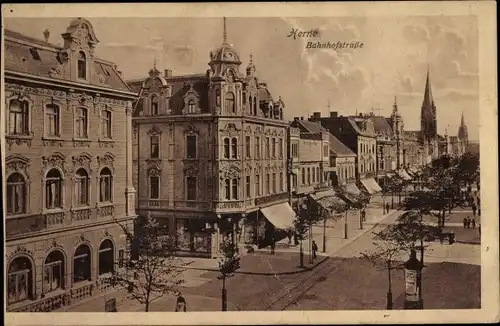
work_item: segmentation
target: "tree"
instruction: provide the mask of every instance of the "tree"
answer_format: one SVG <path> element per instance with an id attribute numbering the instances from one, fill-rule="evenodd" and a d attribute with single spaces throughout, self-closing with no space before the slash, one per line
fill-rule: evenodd
<path id="1" fill-rule="evenodd" d="M 120 285 L 128 290 L 128 296 L 145 306 L 145 312 L 148 312 L 152 302 L 168 294 L 172 294 L 177 293 L 180 286 L 184 281 L 182 275 L 183 271 L 182 264 L 174 255 L 176 248 L 176 239 L 166 234 L 165 229 L 161 227 L 157 221 L 149 214 L 142 224 L 140 229 L 135 232 L 128 227 L 116 221 L 121 227 L 126 236 L 129 243 L 135 243 L 137 247 L 136 257 L 132 257 L 131 252 L 131 248 L 129 248 L 125 258 L 126 274 L 116 270 L 111 278 L 111 282 Z"/>
<path id="2" fill-rule="evenodd" d="M 218 277 L 219 280 L 222 280 L 222 295 L 221 299 L 222 303 L 222 311 L 227 311 L 227 297 L 226 280 L 229 278 L 234 276 L 236 271 L 240 268 L 240 257 L 238 253 L 238 249 L 232 240 L 233 239 L 225 238 L 222 242 L 220 251 L 219 268 L 220 275 Z"/>
<path id="3" fill-rule="evenodd" d="M 360 257 L 368 261 L 374 266 L 382 270 L 386 270 L 388 274 L 388 280 L 387 301 L 386 308 L 391 311 L 392 307 L 392 271 L 395 269 L 400 269 L 402 265 L 402 262 L 400 258 L 401 253 L 405 251 L 405 248 L 400 246 L 398 242 L 389 237 L 388 238 L 385 233 L 374 233 L 375 235 L 373 244 L 375 245 L 375 250 L 362 252 Z"/>
<path id="4" fill-rule="evenodd" d="M 342 217 L 342 213 L 346 211 L 348 207 L 346 203 L 335 197 L 329 198 L 328 209 L 319 209 L 319 214 L 323 219 L 323 248 L 322 252 L 326 252 L 326 225 L 328 220 L 337 221 Z"/>
<path id="5" fill-rule="evenodd" d="M 304 258 L 303 249 L 303 241 L 309 239 L 311 242 L 312 238 L 312 225 L 318 222 L 322 219 L 322 215 L 318 214 L 318 209 L 317 205 L 312 205 L 312 201 L 309 197 L 306 199 L 306 203 L 305 207 L 299 205 L 297 217 L 294 221 L 294 230 L 297 240 L 299 240 L 299 249 L 300 267 L 303 268 L 304 267 L 303 256 Z M 308 247 L 311 249 L 311 246 Z"/>

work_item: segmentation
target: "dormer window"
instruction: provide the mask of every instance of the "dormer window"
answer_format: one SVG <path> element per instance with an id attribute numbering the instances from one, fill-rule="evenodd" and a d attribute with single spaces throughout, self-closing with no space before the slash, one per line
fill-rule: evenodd
<path id="1" fill-rule="evenodd" d="M 155 95 L 154 94 L 151 98 L 151 114 L 154 115 L 158 115 L 159 113 L 158 97 Z"/>
<path id="2" fill-rule="evenodd" d="M 86 56 L 84 52 L 82 51 L 80 51 L 78 57 L 77 65 L 78 73 L 78 78 L 86 80 L 87 78 L 87 67 Z"/>

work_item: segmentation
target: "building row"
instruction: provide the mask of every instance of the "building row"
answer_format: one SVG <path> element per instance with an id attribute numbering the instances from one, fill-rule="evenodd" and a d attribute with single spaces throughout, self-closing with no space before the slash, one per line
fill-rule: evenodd
<path id="1" fill-rule="evenodd" d="M 131 247 L 123 228 L 137 232 L 143 217 L 154 216 L 166 233 L 178 239 L 176 255 L 216 257 L 222 238 L 230 237 L 244 252 L 248 246 L 265 246 L 278 230 L 291 229 L 299 209 L 311 202 L 327 209 L 336 196 L 335 189 L 341 187 L 354 194 L 380 192 L 386 178 L 398 173 L 403 178 L 442 153 L 462 153 L 467 141 L 467 130 L 463 118 L 458 137 L 440 136 L 436 132 L 435 108 L 428 77 L 422 109 L 422 130 L 406 132 L 396 101 L 390 118 L 372 115 L 339 116 L 335 111 L 325 118 L 319 113 L 289 121 L 284 118 L 285 101 L 271 93 L 265 81 L 260 78 L 251 55 L 249 65 L 243 69 L 239 53 L 227 42 L 225 24 L 222 44 L 211 54 L 206 73 L 177 76 L 170 70 L 159 71 L 155 64 L 143 79 L 125 81 L 114 63 L 96 57 L 94 51 L 99 42 L 90 21 L 80 18 L 71 21 L 63 36 L 63 46 L 50 43 L 50 31 L 44 31 L 44 41 L 5 29 L 5 162 L 4 167 L 7 297 L 7 311 L 52 311 L 112 289 L 107 280 L 113 272 L 122 271 Z"/>

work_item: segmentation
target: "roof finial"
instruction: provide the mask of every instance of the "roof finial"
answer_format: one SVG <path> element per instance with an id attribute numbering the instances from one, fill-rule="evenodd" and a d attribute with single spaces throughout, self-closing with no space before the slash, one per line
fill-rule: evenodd
<path id="1" fill-rule="evenodd" d="M 157 60 L 156 56 L 154 57 L 153 70 L 157 70 Z"/>
<path id="2" fill-rule="evenodd" d="M 397 96 L 394 96 L 394 107 L 397 107 Z"/>
<path id="3" fill-rule="evenodd" d="M 330 101 L 328 98 L 327 105 L 328 110 L 330 110 Z"/>
<path id="4" fill-rule="evenodd" d="M 253 57 L 252 53 L 250 53 L 249 64 L 252 65 L 253 63 Z"/>
<path id="5" fill-rule="evenodd" d="M 227 38 L 226 23 L 226 17 L 223 17 L 223 42 L 224 44 L 227 43 Z"/>

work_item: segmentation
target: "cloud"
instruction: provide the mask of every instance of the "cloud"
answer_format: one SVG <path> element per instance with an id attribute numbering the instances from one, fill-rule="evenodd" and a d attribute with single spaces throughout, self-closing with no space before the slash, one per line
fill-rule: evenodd
<path id="1" fill-rule="evenodd" d="M 448 89 L 441 90 L 435 93 L 435 98 L 438 99 L 446 99 L 454 101 L 458 101 L 466 99 L 477 99 L 478 95 L 477 91 L 469 90 L 456 89 L 452 88 L 448 88 Z"/>
<path id="2" fill-rule="evenodd" d="M 417 25 L 406 25 L 403 29 L 403 35 L 407 41 L 412 42 L 410 43 L 417 42 L 428 42 L 430 39 L 430 33 L 429 29 L 425 26 Z"/>

